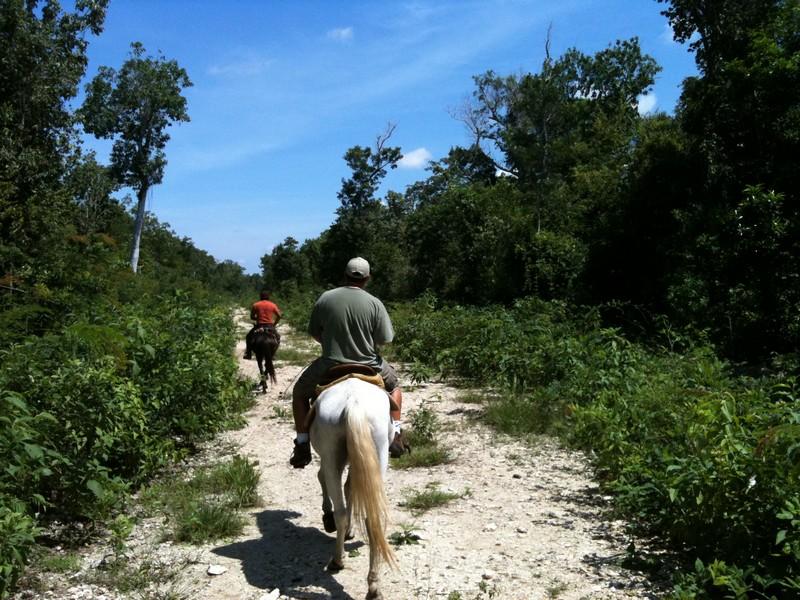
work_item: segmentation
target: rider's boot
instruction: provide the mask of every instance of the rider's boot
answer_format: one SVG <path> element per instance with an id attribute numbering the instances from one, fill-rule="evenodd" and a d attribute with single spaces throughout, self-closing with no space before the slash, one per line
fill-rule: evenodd
<path id="1" fill-rule="evenodd" d="M 389 447 L 389 455 L 393 458 L 400 458 L 403 454 L 411 452 L 411 448 L 406 441 L 402 431 L 397 431 L 394 436 L 394 438 Z"/>
<path id="2" fill-rule="evenodd" d="M 299 442 L 295 439 L 294 444 L 294 450 L 290 459 L 290 464 L 295 468 L 303 468 L 310 463 L 312 459 L 311 454 L 310 441 Z"/>

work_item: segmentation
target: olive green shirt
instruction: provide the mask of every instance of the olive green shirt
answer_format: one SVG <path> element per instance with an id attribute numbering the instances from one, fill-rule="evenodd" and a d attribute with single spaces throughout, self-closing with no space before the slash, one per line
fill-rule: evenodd
<path id="1" fill-rule="evenodd" d="M 389 316 L 382 302 L 361 288 L 350 286 L 344 286 L 324 292 L 319 298 L 313 308 L 307 332 L 322 342 L 322 357 L 340 362 L 365 364 L 379 369 L 383 361 L 378 353 L 378 345 L 393 341 L 394 332 Z"/>

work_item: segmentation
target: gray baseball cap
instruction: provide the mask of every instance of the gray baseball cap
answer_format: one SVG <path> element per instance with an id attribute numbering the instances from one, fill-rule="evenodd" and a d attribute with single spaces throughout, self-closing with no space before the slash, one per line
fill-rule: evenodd
<path id="1" fill-rule="evenodd" d="M 345 275 L 350 278 L 355 279 L 364 279 L 370 276 L 370 265 L 366 259 L 359 257 L 355 257 L 348 262 L 345 271 Z"/>

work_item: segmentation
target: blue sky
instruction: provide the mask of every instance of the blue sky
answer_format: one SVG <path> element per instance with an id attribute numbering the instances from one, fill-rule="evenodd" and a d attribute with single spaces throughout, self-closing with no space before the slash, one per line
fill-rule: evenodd
<path id="1" fill-rule="evenodd" d="M 233 259 L 250 272 L 258 272 L 260 257 L 289 235 L 301 240 L 316 236 L 333 221 L 341 179 L 349 174 L 342 157 L 352 145 L 370 145 L 390 121 L 398 126 L 389 144 L 402 147 L 404 163 L 386 177 L 385 188 L 402 191 L 408 184 L 425 177 L 426 158 L 441 159 L 452 146 L 469 144 L 467 129 L 451 115 L 473 92 L 472 76 L 491 69 L 502 75 L 537 71 L 543 59 L 547 27 L 552 24 L 551 55 L 557 56 L 572 46 L 590 55 L 616 40 L 638 35 L 642 46 L 663 68 L 650 97 L 643 100 L 640 109 L 673 112 L 683 78 L 695 72 L 693 59 L 684 46 L 673 43 L 661 5 L 654 0 L 445 0 L 412 2 L 288 1 L 111 0 L 103 35 L 90 41 L 88 77 L 101 65 L 120 67 L 132 41 L 141 41 L 150 54 L 160 51 L 186 68 L 195 86 L 186 91 L 191 122 L 171 127 L 164 182 L 153 189 L 147 209 L 220 260 Z M 87 146 L 98 149 L 98 159 L 107 160 L 109 145 L 89 140 Z"/>

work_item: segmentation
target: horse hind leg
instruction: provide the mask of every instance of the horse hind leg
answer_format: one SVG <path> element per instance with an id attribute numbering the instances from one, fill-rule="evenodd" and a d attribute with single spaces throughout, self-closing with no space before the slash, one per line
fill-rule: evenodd
<path id="1" fill-rule="evenodd" d="M 266 375 L 263 364 L 263 358 L 259 350 L 256 354 L 260 377 L 260 382 L 263 394 L 267 392 L 267 388 Z"/>
<path id="2" fill-rule="evenodd" d="M 325 477 L 323 469 L 321 467 L 318 472 L 318 479 L 321 487 L 322 497 L 323 524 L 325 532 L 332 533 L 336 531 L 336 526 L 332 503 L 330 499 L 325 481 Z"/>
<path id="3" fill-rule="evenodd" d="M 350 474 L 347 475 L 344 487 L 345 498 L 347 510 L 348 528 L 346 532 L 345 539 L 350 540 L 354 538 L 352 512 L 352 500 L 351 502 L 352 495 Z"/>
<path id="4" fill-rule="evenodd" d="M 331 559 L 328 565 L 328 570 L 334 572 L 344 568 L 344 545 L 345 537 L 349 524 L 344 499 L 341 478 L 343 472 L 329 462 L 322 464 L 321 468 L 324 472 L 325 486 L 332 503 L 337 535 L 334 555 Z"/>
<path id="5" fill-rule="evenodd" d="M 379 568 L 381 561 L 380 553 L 375 543 L 369 543 L 370 555 L 368 577 L 367 576 L 368 591 L 366 596 L 367 600 L 381 600 L 383 596 L 379 588 Z M 370 532 L 369 537 L 372 538 L 375 532 Z M 366 526 L 369 531 L 370 525 L 368 521 Z M 377 532 L 378 535 L 383 535 L 383 532 Z"/>

